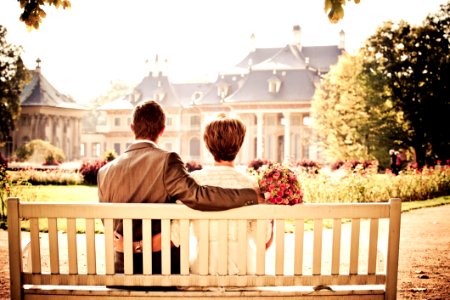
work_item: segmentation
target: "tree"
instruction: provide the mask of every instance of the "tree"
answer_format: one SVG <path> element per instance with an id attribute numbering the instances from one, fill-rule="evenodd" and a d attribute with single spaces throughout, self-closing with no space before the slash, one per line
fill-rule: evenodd
<path id="1" fill-rule="evenodd" d="M 343 54 L 340 58 L 337 65 L 331 68 L 330 72 L 324 77 L 320 86 L 317 90 L 312 103 L 313 123 L 319 139 L 319 144 L 324 150 L 327 160 L 378 160 L 382 166 L 387 166 L 389 159 L 387 153 L 392 144 L 399 143 L 396 139 L 405 134 L 402 117 L 392 110 L 392 104 L 383 97 L 379 97 L 366 83 L 362 69 L 363 60 L 361 55 L 355 55 Z"/>
<path id="2" fill-rule="evenodd" d="M 391 22 L 386 23 L 371 37 L 367 41 L 363 51 L 364 62 L 363 71 L 366 77 L 366 82 L 372 89 L 391 101 L 393 108 L 397 113 L 402 115 L 410 130 L 408 135 L 403 141 L 404 145 L 415 150 L 417 161 L 420 167 L 425 164 L 427 156 L 432 155 L 442 160 L 448 159 L 450 154 L 450 132 L 445 129 L 449 126 L 447 119 L 450 114 L 449 88 L 450 68 L 450 2 L 441 6 L 440 11 L 427 17 L 422 26 L 413 27 L 403 21 L 396 25 Z M 370 83 L 379 81 L 383 84 L 375 85 Z"/>
<path id="3" fill-rule="evenodd" d="M 63 7 L 63 9 L 70 8 L 71 4 L 69 0 L 19 0 L 20 6 L 23 10 L 23 11 L 19 19 L 24 22 L 28 27 L 38 29 L 42 19 L 46 17 L 46 14 L 43 8 L 46 4 L 50 6 L 53 5 L 57 8 Z"/>
<path id="4" fill-rule="evenodd" d="M 346 1 L 347 0 L 326 0 L 324 2 L 324 7 L 325 13 L 327 13 L 329 21 L 332 23 L 336 23 L 340 20 L 344 18 L 344 10 L 343 6 L 345 5 Z M 361 0 L 354 0 L 354 1 L 357 5 L 360 1 Z M 352 0 L 348 0 L 348 2 Z"/>
<path id="5" fill-rule="evenodd" d="M 15 122 L 19 115 L 20 111 L 20 96 L 26 82 L 30 77 L 29 73 L 26 69 L 20 56 L 21 52 L 21 48 L 7 43 L 6 36 L 7 32 L 6 28 L 0 25 L 0 145 L 1 145 L 8 140 L 11 131 L 15 129 Z"/>

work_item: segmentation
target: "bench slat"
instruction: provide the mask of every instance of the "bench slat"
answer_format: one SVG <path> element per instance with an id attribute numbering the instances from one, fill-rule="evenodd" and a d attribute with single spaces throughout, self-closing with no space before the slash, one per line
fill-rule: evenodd
<path id="1" fill-rule="evenodd" d="M 369 275 L 365 274 L 353 275 L 315 275 L 292 276 L 286 275 L 282 276 L 270 275 L 248 275 L 244 276 L 234 275 L 226 275 L 222 276 L 212 275 L 200 275 L 192 274 L 188 276 L 175 274 L 165 275 L 143 275 L 135 274 L 132 276 L 120 276 L 99 274 L 95 275 L 83 274 L 76 275 L 62 274 L 32 274 L 26 273 L 24 276 L 24 284 L 34 284 L 36 285 L 49 284 L 53 281 L 58 281 L 62 285 L 70 285 L 70 282 L 76 282 L 76 285 L 115 285 L 124 286 L 128 285 L 141 286 L 207 286 L 220 287 L 222 286 L 239 287 L 262 286 L 262 282 L 266 286 L 298 286 L 302 285 L 306 286 L 327 285 L 367 285 L 367 283 L 377 285 L 386 283 L 386 276 L 383 274 Z"/>
<path id="2" fill-rule="evenodd" d="M 368 260 L 368 274 L 374 274 L 376 273 L 377 251 L 377 250 L 379 223 L 378 219 L 370 219 L 370 234 L 369 239 Z"/>
<path id="3" fill-rule="evenodd" d="M 48 221 L 48 235 L 49 239 L 50 261 L 50 272 L 53 274 L 58 274 L 59 272 L 59 255 L 58 242 L 58 238 L 57 219 L 55 218 L 49 218 Z"/>
<path id="4" fill-rule="evenodd" d="M 349 270 L 350 274 L 357 274 L 358 272 L 359 247 L 360 237 L 360 219 L 352 219 L 351 233 L 351 237 L 350 258 L 350 266 Z"/>
<path id="5" fill-rule="evenodd" d="M 151 220 L 145 218 L 142 222 L 142 226 L 143 246 L 142 244 L 143 250 L 143 273 L 146 274 L 152 274 L 152 227 Z"/>
<path id="6" fill-rule="evenodd" d="M 69 274 L 77 274 L 78 272 L 77 246 L 76 222 L 76 219 L 72 218 L 68 218 L 67 221 L 67 233 L 68 255 L 68 260 Z"/>
<path id="7" fill-rule="evenodd" d="M 228 274 L 228 253 L 229 249 L 228 240 L 228 221 L 226 220 L 218 220 L 218 236 L 219 240 L 218 247 L 218 262 L 216 262 L 218 267 L 217 270 L 219 275 L 224 275 Z"/>
<path id="8" fill-rule="evenodd" d="M 294 267 L 294 274 L 297 275 L 302 275 L 303 273 L 303 257 L 304 247 L 303 243 L 304 239 L 304 220 L 302 219 L 298 219 L 300 220 L 295 220 L 295 236 Z"/>
<path id="9" fill-rule="evenodd" d="M 114 262 L 113 235 L 113 220 L 111 219 L 105 219 L 104 221 L 105 243 L 105 268 L 106 274 L 114 274 Z"/>
<path id="10" fill-rule="evenodd" d="M 198 239 L 198 246 L 199 252 L 198 257 L 199 269 L 199 273 L 202 275 L 207 275 L 209 272 L 209 221 L 207 220 L 200 220 L 198 223 L 200 231 L 199 234 Z"/>
<path id="11" fill-rule="evenodd" d="M 171 258 L 170 225 L 170 220 L 166 219 L 162 220 L 161 221 L 161 239 L 162 253 L 161 251 L 162 274 L 166 275 L 171 274 Z"/>
<path id="12" fill-rule="evenodd" d="M 340 254 L 341 244 L 341 228 L 342 220 L 340 219 L 334 219 L 333 222 L 333 228 L 332 255 L 331 274 L 335 275 L 340 273 L 340 258 L 341 252 Z"/>
<path id="13" fill-rule="evenodd" d="M 33 218 L 31 219 L 30 220 L 30 229 L 31 245 L 32 267 L 32 273 L 41 273 L 41 260 L 40 247 L 39 226 L 39 219 Z"/>
<path id="14" fill-rule="evenodd" d="M 267 221 L 265 220 L 257 220 L 256 223 L 256 274 L 261 275 L 265 274 L 265 245 L 266 229 L 266 225 Z"/>
<path id="15" fill-rule="evenodd" d="M 86 219 L 86 243 L 87 253 L 86 257 L 87 261 L 87 270 L 88 274 L 96 274 L 96 257 L 95 236 L 95 219 Z"/>
<path id="16" fill-rule="evenodd" d="M 185 275 L 189 274 L 190 256 L 189 258 L 190 244 L 190 225 L 189 220 L 180 220 L 180 248 L 181 246 L 180 253 L 181 257 L 180 258 L 180 264 L 181 262 L 180 268 L 181 274 Z"/>
<path id="17" fill-rule="evenodd" d="M 314 222 L 314 227 L 313 258 L 313 275 L 317 275 L 321 274 L 322 254 L 322 249 L 323 223 L 322 219 L 315 219 Z"/>
<path id="18" fill-rule="evenodd" d="M 123 247 L 124 255 L 124 274 L 133 274 L 133 243 L 132 230 L 133 232 L 132 223 L 132 219 L 123 219 Z"/>
<path id="19" fill-rule="evenodd" d="M 237 221 L 238 227 L 238 251 L 239 255 L 237 257 L 237 263 L 240 275 L 246 274 L 247 270 L 247 263 L 248 255 L 247 251 L 248 247 L 247 248 L 248 243 L 247 230 L 248 222 L 244 220 L 239 220 Z"/>
<path id="20" fill-rule="evenodd" d="M 275 273 L 276 275 L 280 275 L 284 274 L 284 256 L 285 250 L 284 252 L 285 239 L 284 235 L 285 231 L 285 224 L 284 220 L 277 219 L 275 224 L 276 236 L 277 237 L 276 242 L 276 247 L 275 251 L 276 251 L 275 269 Z"/>
<path id="21" fill-rule="evenodd" d="M 113 203 L 83 203 L 83 205 L 68 203 L 43 203 L 36 202 L 32 203 L 21 203 L 21 208 L 19 212 L 21 218 L 33 218 L 42 216 L 58 218 L 100 218 L 104 219 L 109 218 L 116 219 L 137 218 L 142 219 L 142 217 L 158 219 L 185 219 L 187 214 L 192 219 L 276 219 L 315 219 L 319 218 L 323 219 L 344 218 L 389 218 L 389 206 L 385 203 L 358 203 L 358 205 L 348 203 L 330 204 L 326 203 L 310 204 L 302 204 L 291 206 L 277 206 L 276 210 L 273 205 L 262 204 L 258 205 L 258 214 L 255 214 L 254 206 L 249 206 L 226 210 L 213 214 L 209 212 L 199 211 L 187 207 L 187 206 L 175 204 L 158 204 L 146 205 L 129 203 L 123 204 Z M 126 209 L 111 209 L 122 205 L 126 205 Z M 170 209 L 166 208 L 170 205 Z"/>

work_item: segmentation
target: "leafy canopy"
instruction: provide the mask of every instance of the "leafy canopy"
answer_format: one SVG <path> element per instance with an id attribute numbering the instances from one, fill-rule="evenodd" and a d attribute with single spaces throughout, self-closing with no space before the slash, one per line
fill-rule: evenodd
<path id="1" fill-rule="evenodd" d="M 19 115 L 20 111 L 20 96 L 26 82 L 30 77 L 29 73 L 26 69 L 20 56 L 22 49 L 17 46 L 8 43 L 6 39 L 7 29 L 0 25 L 0 146 L 9 139 L 11 131 L 15 129 L 15 122 Z"/>
<path id="2" fill-rule="evenodd" d="M 42 19 L 46 17 L 46 14 L 43 8 L 45 5 L 54 6 L 58 8 L 62 7 L 64 9 L 71 7 L 71 0 L 18 0 L 23 11 L 19 19 L 24 22 L 29 28 L 39 29 L 40 22 L 42 24 Z M 344 17 L 344 7 L 345 3 L 351 0 L 324 0 L 324 10 L 327 15 L 330 22 L 332 23 L 336 23 Z M 353 0 L 357 5 L 361 0 Z"/>

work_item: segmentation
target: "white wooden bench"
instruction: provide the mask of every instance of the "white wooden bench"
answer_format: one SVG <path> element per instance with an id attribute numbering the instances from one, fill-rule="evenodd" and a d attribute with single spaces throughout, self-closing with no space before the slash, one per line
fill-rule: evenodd
<path id="1" fill-rule="evenodd" d="M 25 203 L 11 197 L 8 201 L 8 215 L 9 253 L 12 299 L 70 299 L 103 297 L 113 299 L 131 298 L 170 299 L 179 297 L 196 298 L 226 297 L 231 298 L 305 298 L 346 299 L 350 297 L 361 299 L 396 299 L 401 207 L 401 201 L 397 198 L 384 203 L 344 204 L 304 204 L 292 206 L 256 205 L 218 212 L 203 212 L 193 210 L 183 205 L 165 204 Z M 238 243 L 241 255 L 238 263 L 240 274 L 227 275 L 227 264 L 227 223 L 230 219 L 239 220 L 239 238 Z M 189 268 L 189 220 L 202 220 L 205 224 L 205 230 L 199 238 L 199 253 L 202 274 L 191 274 Z M 220 244 L 219 275 L 208 275 L 208 220 L 219 220 Z M 132 219 L 143 219 L 143 253 L 144 259 L 143 274 L 132 274 Z M 151 274 L 151 236 L 151 219 L 161 219 L 162 233 L 162 275 Z M 114 274 L 113 219 L 124 219 L 124 246 L 125 268 L 124 274 Z M 257 219 L 257 236 L 256 275 L 246 274 L 246 227 L 248 219 Z M 170 274 L 170 220 L 180 220 L 181 275 Z M 22 235 L 29 234 L 20 230 L 21 223 L 24 219 L 30 222 L 30 237 L 31 271 L 23 268 L 25 260 L 22 256 Z M 274 241 L 269 251 L 265 251 L 265 234 L 264 229 L 267 219 L 274 219 Z M 107 288 L 113 286 L 177 286 L 179 290 L 142 290 Z M 48 219 L 48 242 L 42 242 L 38 219 Z M 104 235 L 94 234 L 94 221 L 104 219 Z M 76 233 L 76 221 L 85 221 L 86 234 Z M 60 221 L 67 223 L 67 234 L 58 232 Z M 287 223 L 295 229 L 293 233 L 285 233 Z M 199 290 L 185 289 L 181 287 L 203 287 Z M 79 247 L 80 239 L 85 241 L 86 247 Z M 326 228 L 324 220 L 328 220 L 332 227 Z M 312 223 L 313 230 L 305 230 Z M 45 269 L 45 260 L 50 261 Z"/>

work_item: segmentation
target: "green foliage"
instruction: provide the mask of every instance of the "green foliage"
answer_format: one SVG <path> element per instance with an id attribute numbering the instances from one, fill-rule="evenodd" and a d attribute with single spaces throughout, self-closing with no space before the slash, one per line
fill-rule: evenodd
<path id="1" fill-rule="evenodd" d="M 39 26 L 42 21 L 42 19 L 46 17 L 46 14 L 43 8 L 45 4 L 50 6 L 53 5 L 57 8 L 62 7 L 63 9 L 70 8 L 71 4 L 69 0 L 18 0 L 23 11 L 19 19 L 24 22 L 29 28 L 39 29 Z"/>
<path id="2" fill-rule="evenodd" d="M 445 160 L 449 157 L 450 149 L 450 132 L 443 129 L 448 127 L 448 117 L 450 113 L 450 102 L 448 98 L 450 91 L 450 40 L 449 36 L 450 28 L 450 2 L 443 4 L 438 12 L 427 17 L 422 26 L 413 27 L 403 21 L 398 24 L 389 22 L 380 27 L 374 35 L 368 39 L 362 53 L 364 58 L 363 71 L 366 84 L 377 94 L 389 101 L 398 117 L 404 120 L 406 135 L 402 136 L 402 146 L 414 148 L 419 166 L 424 165 L 427 149 L 429 155 L 436 156 L 441 160 Z"/>
<path id="3" fill-rule="evenodd" d="M 105 152 L 104 157 L 105 161 L 109 162 L 113 160 L 117 157 L 117 153 L 113 150 L 109 150 Z"/>
<path id="4" fill-rule="evenodd" d="M 7 43 L 6 39 L 7 29 L 0 24 L 0 147 L 10 136 L 10 132 L 15 129 L 15 123 L 20 113 L 20 96 L 26 82 L 30 77 L 29 73 L 26 69 L 20 56 L 22 50 L 20 47 L 13 45 Z"/>
<path id="5" fill-rule="evenodd" d="M 327 13 L 329 21 L 332 23 L 336 23 L 340 20 L 344 18 L 344 10 L 343 6 L 345 5 L 346 1 L 347 0 L 324 0 L 324 7 L 325 13 Z M 354 1 L 357 5 L 360 1 L 361 0 L 354 0 Z"/>
<path id="6" fill-rule="evenodd" d="M 31 161 L 44 163 L 48 160 L 50 163 L 55 162 L 62 163 L 65 159 L 63 151 L 59 148 L 54 146 L 48 142 L 41 140 L 37 139 L 31 141 L 28 143 L 17 149 L 15 154 L 18 160 L 23 161 L 31 160 Z"/>

